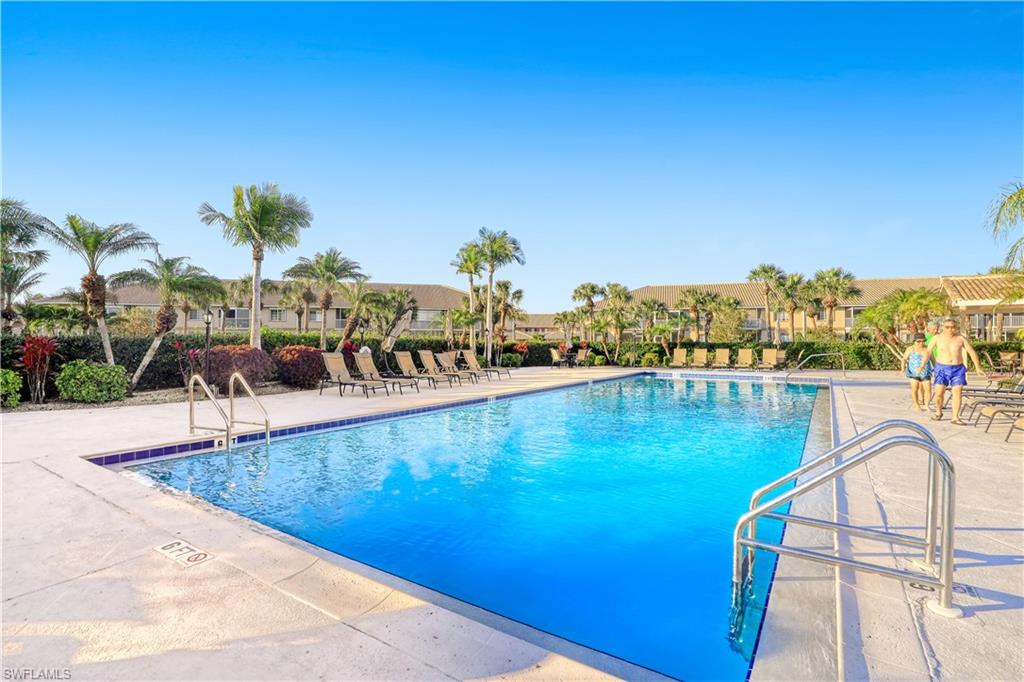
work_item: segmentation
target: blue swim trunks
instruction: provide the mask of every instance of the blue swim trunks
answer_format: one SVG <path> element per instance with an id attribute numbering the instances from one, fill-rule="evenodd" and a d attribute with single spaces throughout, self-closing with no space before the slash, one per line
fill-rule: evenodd
<path id="1" fill-rule="evenodd" d="M 965 365 L 951 365 L 936 363 L 934 367 L 934 378 L 933 382 L 935 385 L 956 386 L 963 386 L 967 384 L 966 377 L 966 371 L 967 369 Z"/>

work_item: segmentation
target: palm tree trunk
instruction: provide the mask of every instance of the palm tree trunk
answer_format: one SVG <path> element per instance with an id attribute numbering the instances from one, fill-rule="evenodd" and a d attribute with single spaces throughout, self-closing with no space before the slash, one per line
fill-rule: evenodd
<path id="1" fill-rule="evenodd" d="M 189 311 L 184 311 L 185 313 L 183 317 L 183 328 L 182 333 L 187 335 L 188 328 Z"/>
<path id="2" fill-rule="evenodd" d="M 131 379 L 129 391 L 133 393 L 145 370 L 151 362 L 155 355 L 166 333 L 156 334 L 153 341 L 137 367 Z"/>
<path id="3" fill-rule="evenodd" d="M 106 323 L 105 317 L 102 312 L 96 319 L 97 325 L 101 340 L 102 345 L 107 363 L 111 365 L 115 364 L 109 333 Z"/>
<path id="4" fill-rule="evenodd" d="M 468 274 L 469 292 L 469 307 L 470 313 L 475 313 L 474 284 L 475 284 L 473 274 Z M 474 322 L 470 325 L 469 332 L 469 342 L 473 353 L 476 354 L 477 350 L 476 329 L 476 322 Z"/>
<path id="5" fill-rule="evenodd" d="M 766 323 L 768 330 L 769 338 L 769 342 L 773 342 L 773 334 L 772 319 L 770 305 L 770 297 L 768 288 L 766 286 L 764 293 L 764 297 L 766 317 Z"/>
<path id="6" fill-rule="evenodd" d="M 485 350 L 485 354 L 487 358 L 488 364 L 492 363 L 493 335 L 493 279 L 495 268 L 491 267 L 488 272 L 488 284 L 486 306 L 486 320 L 488 332 L 486 336 Z"/>
<path id="7" fill-rule="evenodd" d="M 309 321 L 310 305 L 308 301 L 304 301 L 303 324 L 303 331 L 308 333 L 309 329 Z"/>
<path id="8" fill-rule="evenodd" d="M 302 324 L 304 317 L 303 312 L 297 312 L 297 316 L 296 331 L 300 334 L 302 331 Z"/>
<path id="9" fill-rule="evenodd" d="M 321 307 L 320 334 L 320 347 L 323 351 L 327 349 L 327 315 L 328 309 Z"/>
<path id="10" fill-rule="evenodd" d="M 252 286 L 252 304 L 250 312 L 250 345 L 254 348 L 261 349 L 261 334 L 260 315 L 262 306 L 261 295 L 261 276 L 262 252 L 254 246 L 253 251 Z"/>
<path id="11" fill-rule="evenodd" d="M 790 342 L 791 341 L 795 340 L 795 318 L 796 306 L 787 308 L 788 320 Z"/>

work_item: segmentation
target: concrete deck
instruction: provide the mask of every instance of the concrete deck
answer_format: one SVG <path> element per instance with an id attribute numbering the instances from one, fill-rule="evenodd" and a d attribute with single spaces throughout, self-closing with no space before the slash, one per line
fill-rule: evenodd
<path id="1" fill-rule="evenodd" d="M 516 632 L 506 622 L 402 588 L 354 564 L 182 495 L 172 495 L 81 459 L 82 455 L 157 445 L 186 437 L 187 407 L 175 404 L 3 415 L 3 668 L 69 669 L 72 679 L 378 679 L 497 678 L 584 679 L 645 676 L 631 666 L 528 630 Z M 852 679 L 877 678 L 1021 679 L 1024 675 L 1021 653 L 1024 582 L 1022 504 L 1024 481 L 1022 434 L 1004 446 L 1002 429 L 992 434 L 932 422 L 908 410 L 906 390 L 893 374 L 853 373 L 834 390 L 841 437 L 893 416 L 916 418 L 933 431 L 959 467 L 956 581 L 968 587 L 956 597 L 968 614 L 962 621 L 945 620 L 920 607 L 926 593 L 890 579 L 841 574 L 837 585 L 833 570 L 781 564 L 759 649 L 754 678 L 822 679 L 823 671 Z M 407 395 L 367 399 L 313 391 L 269 396 L 263 401 L 277 426 L 565 384 L 627 371 L 604 369 L 520 370 L 512 380 Z M 923 457 L 884 457 L 848 477 L 837 492 L 852 520 L 891 528 L 921 528 Z M 178 538 L 215 555 L 216 559 L 186 568 L 154 551 L 156 546 Z M 860 556 L 905 565 L 901 549 L 875 543 L 851 548 Z M 835 635 L 808 656 L 804 638 L 829 627 Z"/>

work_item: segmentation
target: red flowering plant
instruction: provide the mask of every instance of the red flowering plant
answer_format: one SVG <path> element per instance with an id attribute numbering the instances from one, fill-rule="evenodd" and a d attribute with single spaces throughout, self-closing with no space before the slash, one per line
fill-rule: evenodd
<path id="1" fill-rule="evenodd" d="M 192 376 L 200 373 L 200 364 L 203 352 L 199 349 L 188 349 L 184 343 L 179 340 L 175 340 L 172 345 L 176 352 L 176 356 L 179 369 L 183 381 L 183 385 L 187 386 Z"/>
<path id="2" fill-rule="evenodd" d="M 589 346 L 589 341 L 587 340 L 581 340 L 579 345 L 581 349 L 587 349 Z"/>
<path id="3" fill-rule="evenodd" d="M 39 335 L 26 337 L 22 346 L 22 364 L 29 382 L 30 399 L 33 403 L 40 404 L 44 402 L 46 380 L 52 356 L 56 354 L 57 345 L 54 339 L 46 336 Z"/>
<path id="4" fill-rule="evenodd" d="M 525 356 L 529 350 L 529 344 L 525 342 L 519 342 L 512 347 L 515 352 Z"/>
<path id="5" fill-rule="evenodd" d="M 351 371 L 355 368 L 354 354 L 356 351 L 356 344 L 349 340 L 346 340 L 339 346 L 340 350 L 344 357 L 347 368 Z"/>
<path id="6" fill-rule="evenodd" d="M 558 344 L 558 348 L 559 352 L 563 354 L 567 352 L 568 348 L 567 344 L 563 341 Z"/>

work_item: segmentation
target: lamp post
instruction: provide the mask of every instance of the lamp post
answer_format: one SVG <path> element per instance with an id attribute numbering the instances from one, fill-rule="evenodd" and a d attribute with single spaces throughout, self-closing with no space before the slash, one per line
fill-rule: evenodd
<path id="1" fill-rule="evenodd" d="M 205 326 L 205 343 L 204 364 L 203 379 L 208 383 L 209 379 L 210 359 L 211 326 L 213 319 L 213 314 L 211 310 L 207 309 L 204 314 L 203 319 Z"/>

